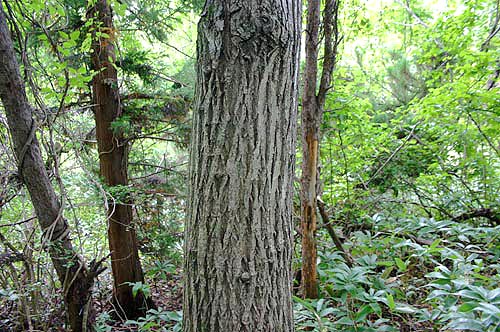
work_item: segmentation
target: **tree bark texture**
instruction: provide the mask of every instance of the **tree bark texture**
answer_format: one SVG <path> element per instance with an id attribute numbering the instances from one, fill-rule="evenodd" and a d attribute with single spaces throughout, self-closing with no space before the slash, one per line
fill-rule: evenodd
<path id="1" fill-rule="evenodd" d="M 124 139 L 122 134 L 112 129 L 112 124 L 122 113 L 122 106 L 120 101 L 117 75 L 117 71 L 114 65 L 116 58 L 115 52 L 116 32 L 113 25 L 112 10 L 107 0 L 98 0 L 88 14 L 96 21 L 93 32 L 92 59 L 93 69 L 99 73 L 94 76 L 92 83 L 96 129 L 100 166 L 100 174 L 108 187 L 128 186 L 128 142 Z M 136 233 L 133 222 L 132 203 L 128 194 L 124 194 L 117 197 L 108 198 L 108 238 L 111 255 L 111 261 L 114 284 L 113 292 L 115 307 L 119 315 L 124 315 L 129 319 L 133 319 L 143 315 L 151 301 L 140 292 L 134 297 L 132 291 L 132 286 L 128 283 L 145 282 L 139 258 Z"/>
<path id="2" fill-rule="evenodd" d="M 301 0 L 208 0 L 206 4 L 198 27 L 198 44 L 197 79 L 190 161 L 190 197 L 185 239 L 184 332 L 217 332 L 221 331 L 256 332 L 293 332 L 291 259 L 292 255 L 292 206 L 296 135 L 296 125 L 301 9 Z"/>
<path id="3" fill-rule="evenodd" d="M 320 13 L 321 0 L 308 0 L 307 9 L 307 21 L 305 47 L 306 51 L 306 59 L 304 75 L 304 86 L 302 102 L 301 124 L 302 128 L 302 151 L 303 155 L 301 185 L 301 220 L 302 242 L 302 293 L 305 298 L 318 298 L 318 291 L 316 263 L 317 259 L 317 252 L 315 236 L 317 227 L 316 200 L 319 191 L 318 180 L 319 143 L 321 116 L 316 94 L 318 75 L 318 56 Z"/>
<path id="4" fill-rule="evenodd" d="M 67 316 L 70 327 L 74 332 L 91 331 L 94 314 L 91 301 L 91 293 L 96 272 L 87 268 L 82 260 L 73 248 L 69 233 L 68 223 L 63 217 L 61 205 L 48 176 L 42 156 L 39 143 L 36 136 L 37 126 L 32 113 L 32 108 L 28 101 L 24 85 L 8 28 L 4 11 L 0 4 L 0 97 L 6 112 L 9 127 L 18 163 L 18 172 L 30 195 L 37 219 L 43 234 L 44 247 L 49 252 L 52 262 L 62 286 Z"/>
<path id="5" fill-rule="evenodd" d="M 304 86 L 301 117 L 302 133 L 302 149 L 303 155 L 301 185 L 301 220 L 302 242 L 302 295 L 306 298 L 318 298 L 318 291 L 317 270 L 316 266 L 317 258 L 316 234 L 317 226 L 317 198 L 320 192 L 319 175 L 320 129 L 327 93 L 330 88 L 332 74 L 336 63 L 337 49 L 339 43 L 338 24 L 337 20 L 339 0 L 326 0 L 325 5 L 322 25 L 324 34 L 324 56 L 321 77 L 320 79 L 318 73 L 318 53 L 320 45 L 321 7 L 321 0 L 308 0 L 307 9 L 306 45 L 306 61 L 304 75 Z"/>

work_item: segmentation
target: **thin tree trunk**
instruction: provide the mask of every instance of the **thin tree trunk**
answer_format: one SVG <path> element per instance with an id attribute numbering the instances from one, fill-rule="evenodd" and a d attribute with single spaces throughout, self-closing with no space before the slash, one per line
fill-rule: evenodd
<path id="1" fill-rule="evenodd" d="M 100 164 L 100 174 L 108 187 L 128 186 L 128 144 L 121 133 L 112 130 L 112 123 L 122 114 L 122 107 L 120 102 L 117 75 L 117 71 L 114 65 L 116 58 L 115 52 L 116 32 L 113 25 L 111 8 L 107 0 L 98 0 L 89 12 L 90 17 L 94 18 L 96 23 L 94 28 L 92 61 L 93 67 L 98 73 L 93 79 L 93 96 L 97 138 Z M 115 307 L 119 314 L 131 319 L 144 315 L 148 307 L 153 305 L 151 300 L 145 298 L 141 291 L 134 297 L 130 283 L 145 282 L 139 258 L 136 233 L 133 222 L 132 203 L 128 194 L 120 194 L 120 196 L 108 199 L 108 238 L 111 255 L 112 271 L 114 283 L 113 292 Z"/>
<path id="2" fill-rule="evenodd" d="M 317 252 L 315 236 L 317 227 L 316 199 L 318 194 L 318 179 L 319 129 L 321 118 L 316 94 L 318 75 L 318 55 L 320 12 L 321 0 L 309 0 L 307 6 L 306 49 L 306 60 L 304 78 L 304 87 L 301 116 L 303 153 L 301 187 L 302 185 L 301 198 L 302 261 L 302 293 L 305 298 L 317 298 L 318 294 L 316 260 L 317 262 Z"/>
<path id="3" fill-rule="evenodd" d="M 94 314 L 91 301 L 91 292 L 95 276 L 100 272 L 97 268 L 89 270 L 73 248 L 69 233 L 68 222 L 63 218 L 61 205 L 53 188 L 45 169 L 38 141 L 36 135 L 37 127 L 32 115 L 32 108 L 28 101 L 13 47 L 2 6 L 0 6 L 0 97 L 4 106 L 15 151 L 18 162 L 19 174 L 29 193 L 40 226 L 43 232 L 44 247 L 48 251 L 62 286 L 69 325 L 74 332 L 91 331 Z"/>
<path id="4" fill-rule="evenodd" d="M 302 130 L 302 152 L 303 156 L 301 184 L 301 220 L 302 242 L 302 295 L 306 298 L 318 298 L 318 291 L 317 270 L 316 266 L 317 258 L 317 249 L 315 236 L 317 228 L 317 197 L 320 191 L 319 181 L 320 177 L 319 170 L 319 157 L 320 129 L 327 93 L 330 88 L 331 79 L 336 60 L 337 48 L 339 41 L 337 24 L 338 0 L 327 0 L 325 4 L 323 24 L 324 38 L 324 57 L 320 82 L 318 90 L 318 52 L 320 44 L 319 39 L 319 31 L 321 20 L 321 0 L 309 0 L 307 10 L 306 47 L 306 60 L 304 76 L 304 85 L 301 120 Z"/>
<path id="5" fill-rule="evenodd" d="M 293 332 L 291 259 L 292 255 L 292 205 L 295 152 L 301 4 L 298 0 L 267 0 L 261 1 L 213 0 L 207 1 L 199 25 L 196 97 L 190 160 L 190 197 L 185 239 L 184 332 L 217 332 L 221 331 L 256 332 Z"/>

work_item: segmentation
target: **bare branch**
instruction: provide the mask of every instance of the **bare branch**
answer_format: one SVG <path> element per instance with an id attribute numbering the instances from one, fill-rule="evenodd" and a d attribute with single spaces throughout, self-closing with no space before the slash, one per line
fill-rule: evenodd
<path id="1" fill-rule="evenodd" d="M 325 204 L 319 197 L 317 200 L 317 205 L 325 227 L 333 241 L 338 251 L 340 251 L 346 263 L 349 267 L 353 267 L 353 260 L 349 253 L 345 250 L 342 243 L 340 239 L 337 235 L 331 223 L 327 211 L 326 213 Z"/>

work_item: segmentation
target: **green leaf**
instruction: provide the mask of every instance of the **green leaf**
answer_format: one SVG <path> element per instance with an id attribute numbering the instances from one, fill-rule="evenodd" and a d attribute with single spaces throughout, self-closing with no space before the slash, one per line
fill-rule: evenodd
<path id="1" fill-rule="evenodd" d="M 480 311 L 484 312 L 486 314 L 491 316 L 500 317 L 500 308 L 496 306 L 489 303 L 485 303 L 484 302 L 480 303 L 477 309 Z"/>
<path id="2" fill-rule="evenodd" d="M 479 322 L 475 320 L 466 318 L 459 318 L 449 324 L 448 327 L 449 328 L 453 330 L 463 330 L 478 331 L 483 332 L 485 331 L 485 327 Z"/>
<path id="3" fill-rule="evenodd" d="M 65 32 L 63 31 L 59 31 L 59 34 L 61 38 L 65 39 L 69 39 L 69 35 Z"/>
<path id="4" fill-rule="evenodd" d="M 72 32 L 71 31 L 70 36 L 71 40 L 75 40 L 79 38 L 80 34 L 80 31 L 78 30 L 76 30 Z"/>
<path id="5" fill-rule="evenodd" d="M 397 307 L 396 306 L 393 295 L 389 293 L 388 293 L 386 297 L 388 307 L 392 310 L 393 310 Z"/>
<path id="6" fill-rule="evenodd" d="M 76 42 L 73 40 L 70 40 L 63 42 L 63 47 L 66 48 L 70 48 L 76 46 Z"/>
<path id="7" fill-rule="evenodd" d="M 355 325 L 353 320 L 348 317 L 342 317 L 342 318 L 336 321 L 335 323 L 337 324 L 344 325 L 353 326 Z"/>
<path id="8" fill-rule="evenodd" d="M 382 279 L 387 279 L 390 275 L 393 270 L 394 270 L 394 266 L 393 265 L 388 267 L 384 270 L 384 271 L 381 276 Z"/>
<path id="9" fill-rule="evenodd" d="M 360 310 L 356 313 L 355 320 L 357 322 L 361 322 L 365 320 L 367 315 L 371 314 L 373 312 L 373 308 L 369 305 L 365 305 L 360 308 Z"/>
<path id="10" fill-rule="evenodd" d="M 407 267 L 406 263 L 401 260 L 400 258 L 396 257 L 394 260 L 398 268 L 401 272 L 405 272 L 407 271 Z"/>
<path id="11" fill-rule="evenodd" d="M 133 297 L 135 298 L 137 295 L 139 291 L 142 287 L 142 282 L 136 282 L 138 283 L 134 283 L 132 290 Z"/>
<path id="12" fill-rule="evenodd" d="M 437 239 L 430 245 L 429 250 L 429 252 L 433 252 L 440 251 L 440 247 L 439 249 L 438 247 L 441 242 L 441 239 Z"/>
<path id="13" fill-rule="evenodd" d="M 418 312 L 418 311 L 419 310 L 414 307 L 407 304 L 398 303 L 394 309 L 394 311 L 402 313 L 410 314 L 414 314 Z"/>
<path id="14" fill-rule="evenodd" d="M 476 308 L 477 308 L 478 304 L 474 302 L 465 302 L 467 303 L 463 303 L 458 309 L 459 312 L 469 312 Z"/>

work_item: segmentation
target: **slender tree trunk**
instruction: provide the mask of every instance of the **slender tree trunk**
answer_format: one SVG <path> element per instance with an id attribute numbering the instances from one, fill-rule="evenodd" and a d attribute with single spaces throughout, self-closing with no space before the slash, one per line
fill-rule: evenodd
<path id="1" fill-rule="evenodd" d="M 227 0 L 208 0 L 199 23 L 196 97 L 190 161 L 190 197 L 185 240 L 184 332 L 289 332 L 293 331 L 291 258 L 292 254 L 292 205 L 295 152 L 301 5 L 300 0 L 251 0 L 247 1 Z"/>
<path id="2" fill-rule="evenodd" d="M 37 129 L 32 114 L 32 108 L 28 101 L 13 47 L 4 12 L 0 4 L 0 98 L 4 106 L 15 151 L 18 162 L 19 174 L 29 193 L 40 226 L 43 232 L 44 246 L 49 253 L 62 287 L 69 324 L 73 332 L 92 331 L 93 311 L 91 301 L 91 292 L 94 278 L 98 273 L 92 269 L 88 269 L 73 248 L 69 233 L 68 222 L 63 218 L 61 205 L 49 179 L 45 168 L 36 134 Z"/>
<path id="3" fill-rule="evenodd" d="M 321 116 L 316 94 L 318 75 L 318 56 L 320 13 L 321 0 L 309 0 L 307 5 L 306 50 L 306 60 L 304 76 L 304 86 L 301 115 L 303 154 L 301 186 L 302 186 L 301 197 L 302 262 L 302 288 L 303 296 L 307 298 L 317 298 L 318 294 L 316 260 L 317 262 L 317 251 L 315 237 L 317 226 L 316 200 L 318 193 L 318 177 L 319 143 Z"/>
<path id="4" fill-rule="evenodd" d="M 93 67 L 98 73 L 93 79 L 93 97 L 100 166 L 100 174 L 108 187 L 128 186 L 128 144 L 121 133 L 112 130 L 112 124 L 122 113 L 117 76 L 117 71 L 114 64 L 116 58 L 115 53 L 116 32 L 113 25 L 111 8 L 107 0 L 97 0 L 94 6 L 89 12 L 90 17 L 93 17 L 96 23 L 94 28 L 92 61 Z M 139 258 L 136 233 L 133 222 L 132 203 L 128 194 L 121 194 L 108 200 L 108 236 L 111 258 L 114 287 L 113 291 L 115 307 L 119 315 L 124 315 L 130 319 L 136 318 L 145 314 L 147 307 L 152 305 L 151 300 L 145 298 L 141 291 L 134 297 L 132 291 L 132 286 L 128 283 L 145 282 Z"/>
<path id="5" fill-rule="evenodd" d="M 302 241 L 302 293 L 305 298 L 318 298 L 318 291 L 317 270 L 316 266 L 317 258 L 317 249 L 315 236 L 317 228 L 317 198 L 320 192 L 319 178 L 320 129 L 327 93 L 330 88 L 331 78 L 336 60 L 339 39 L 337 21 L 339 0 L 326 0 L 325 4 L 323 24 L 324 38 L 324 56 L 321 79 L 318 75 L 318 51 L 320 46 L 319 37 L 319 32 L 321 20 L 321 0 L 308 0 L 307 11 L 306 46 L 306 60 L 304 76 L 304 86 L 301 117 L 302 133 L 302 149 L 303 155 L 301 185 L 301 219 Z"/>

